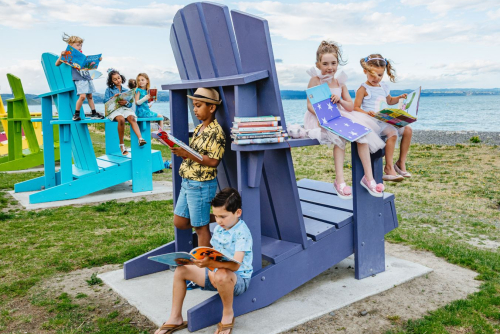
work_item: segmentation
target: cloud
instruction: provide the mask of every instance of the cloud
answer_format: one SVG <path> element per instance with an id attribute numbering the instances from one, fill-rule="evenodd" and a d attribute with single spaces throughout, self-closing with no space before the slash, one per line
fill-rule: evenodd
<path id="1" fill-rule="evenodd" d="M 37 24 L 42 23 L 50 23 L 61 21 L 76 23 L 87 26 L 135 26 L 164 27 L 170 25 L 175 14 L 183 5 L 172 5 L 153 2 L 149 4 L 132 8 L 120 8 L 122 3 L 115 1 L 106 1 L 104 5 L 102 1 L 94 0 L 88 1 L 80 0 L 69 2 L 61 0 L 40 0 L 39 3 L 29 2 L 22 0 L 5 2 L 5 0 L 0 0 L 0 24 L 11 28 L 22 29 L 31 28 Z"/>
<path id="2" fill-rule="evenodd" d="M 401 3 L 413 7 L 420 6 L 424 6 L 432 13 L 436 13 L 442 15 L 446 15 L 448 12 L 457 10 L 464 11 L 485 11 L 494 7 L 498 7 L 498 0 L 483 0 L 479 1 L 475 0 L 452 0 L 454 1 L 446 0 L 401 0 Z"/>
<path id="3" fill-rule="evenodd" d="M 291 40 L 314 40 L 333 39 L 341 44 L 358 45 L 379 45 L 389 43 L 419 43 L 427 41 L 455 41 L 472 40 L 476 38 L 474 23 L 468 23 L 440 20 L 415 24 L 409 23 L 407 17 L 385 11 L 385 8 L 377 10 L 377 2 L 373 1 L 334 4 L 330 3 L 300 3 L 292 4 L 268 1 L 260 2 L 242 2 L 238 4 L 240 10 L 257 12 L 261 16 L 268 20 L 272 34 Z M 331 13 L 331 15 L 321 15 L 319 13 Z"/>
<path id="4" fill-rule="evenodd" d="M 25 93 L 40 93 L 48 91 L 48 87 L 40 60 L 41 59 L 30 59 L 28 60 L 20 60 L 14 65 L 6 67 L 0 67 L 0 92 L 3 94 L 12 94 L 6 75 L 8 73 L 13 74 L 21 79 Z"/>
<path id="5" fill-rule="evenodd" d="M 28 2 L 19 0 L 18 1 L 4 0 L 0 0 L 0 25 L 18 29 L 25 29 L 29 28 L 34 24 L 40 22 L 36 17 L 36 8 L 37 6 L 33 3 Z"/>

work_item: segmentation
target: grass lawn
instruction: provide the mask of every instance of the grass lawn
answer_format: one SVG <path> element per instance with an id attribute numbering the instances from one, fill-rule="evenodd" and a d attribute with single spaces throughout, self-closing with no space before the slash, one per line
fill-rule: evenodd
<path id="1" fill-rule="evenodd" d="M 118 264 L 174 239 L 172 201 L 165 201 L 125 203 L 109 202 L 94 206 L 68 207 L 28 212 L 17 208 L 9 195 L 0 192 L 0 332 L 16 332 L 27 324 L 33 324 L 32 332 L 61 333 L 142 333 L 145 328 L 130 322 L 126 315 L 116 311 L 104 313 L 98 308 L 85 304 L 85 295 L 55 294 L 44 289 L 42 283 L 58 274 L 109 264 Z M 400 325 L 399 333 L 495 333 L 500 331 L 500 231 L 500 148 L 482 145 L 437 146 L 433 145 L 412 145 L 408 167 L 414 178 L 398 184 L 389 184 L 386 191 L 395 193 L 400 226 L 386 237 L 390 242 L 403 243 L 432 252 L 448 261 L 477 271 L 483 284 L 479 292 L 431 313 L 423 319 L 416 319 Z M 332 182 L 334 176 L 331 150 L 318 146 L 292 149 L 297 179 L 306 178 Z M 42 173 L 0 174 L 0 190 L 11 190 L 15 183 L 35 177 Z M 29 304 L 38 309 L 37 314 L 30 316 L 22 313 L 18 305 Z M 102 135 L 93 134 L 97 154 L 103 153 L 104 143 Z M 170 180 L 172 175 L 168 172 L 153 176 L 158 180 Z M 350 179 L 350 152 L 345 163 L 346 174 Z M 154 146 L 168 156 L 168 150 L 161 146 Z M 88 276 L 89 283 L 100 283 Z M 36 317 L 45 319 L 41 323 Z"/>

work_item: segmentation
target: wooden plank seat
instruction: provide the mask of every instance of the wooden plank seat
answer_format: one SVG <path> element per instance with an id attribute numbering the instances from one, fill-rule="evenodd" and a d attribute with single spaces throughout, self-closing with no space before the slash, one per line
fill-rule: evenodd
<path id="1" fill-rule="evenodd" d="M 161 118 L 141 118 L 137 121 L 142 136 L 148 143 L 139 147 L 138 138 L 131 130 L 131 152 L 124 157 L 120 151 L 117 127 L 117 123 L 106 119 L 102 120 L 92 120 L 83 115 L 82 120 L 76 122 L 72 120 L 77 99 L 76 90 L 71 74 L 71 69 L 68 65 L 54 66 L 58 56 L 46 52 L 42 56 L 42 63 L 47 81 L 51 91 L 40 96 L 42 103 L 42 124 L 45 140 L 51 140 L 54 135 L 53 126 L 57 126 L 59 130 L 61 159 L 60 170 L 56 172 L 53 161 L 54 149 L 49 147 L 44 150 L 45 172 L 44 176 L 16 184 L 14 188 L 16 192 L 41 190 L 29 196 L 30 203 L 38 203 L 76 198 L 132 180 L 132 192 L 150 191 L 153 187 L 152 173 L 164 168 L 160 150 L 151 150 L 150 122 Z M 88 127 L 92 123 L 105 123 L 105 155 L 96 158 Z M 58 119 L 52 118 L 52 109 L 53 101 L 60 115 Z"/>
<path id="2" fill-rule="evenodd" d="M 352 145 L 353 200 L 342 204 L 325 183 L 306 180 L 297 182 L 290 148 L 319 144 L 316 140 L 306 139 L 290 140 L 285 143 L 241 146 L 230 143 L 229 134 L 235 116 L 243 117 L 268 115 L 279 116 L 284 130 L 286 125 L 267 20 L 235 10 L 230 12 L 225 5 L 203 2 L 190 4 L 179 10 L 174 17 L 170 32 L 170 42 L 182 82 L 161 86 L 165 90 L 170 90 L 171 126 L 174 136 L 185 142 L 189 141 L 188 114 L 192 109 L 186 95 L 195 88 L 210 85 L 218 89 L 223 103 L 216 113 L 216 118 L 226 134 L 227 141 L 225 154 L 218 167 L 217 182 L 220 189 L 227 187 L 237 188 L 242 197 L 242 217 L 250 229 L 253 239 L 253 274 L 249 288 L 244 294 L 235 297 L 233 305 L 236 316 L 267 306 L 354 253 L 355 257 L 355 278 L 360 279 L 385 271 L 384 234 L 398 226 L 391 194 L 383 198 L 372 197 L 359 185 L 363 172 L 356 145 Z M 151 256 L 177 251 L 190 251 L 198 243 L 192 231 L 175 229 L 175 240 L 128 261 L 124 265 L 125 280 L 164 270 L 169 267 L 147 259 Z M 188 330 L 193 331 L 218 323 L 223 306 L 220 297 L 216 295 L 188 310 Z M 181 158 L 173 156 L 173 172 L 174 206 L 180 191 L 181 180 L 178 174 Z M 381 183 L 383 151 L 372 154 L 372 167 L 377 181 Z M 263 259 L 270 263 L 263 268 Z"/>

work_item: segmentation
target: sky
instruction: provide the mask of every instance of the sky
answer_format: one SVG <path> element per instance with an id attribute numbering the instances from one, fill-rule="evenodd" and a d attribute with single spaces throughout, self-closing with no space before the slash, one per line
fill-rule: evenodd
<path id="1" fill-rule="evenodd" d="M 310 78 L 305 71 L 315 65 L 316 48 L 323 39 L 336 41 L 342 45 L 343 55 L 349 62 L 338 70 L 348 74 L 347 88 L 355 90 L 366 80 L 358 61 L 372 53 L 379 53 L 392 61 L 397 71 L 397 83 L 390 83 L 391 89 L 416 89 L 419 85 L 424 89 L 459 88 L 499 88 L 500 67 L 500 0 L 405 0 L 393 1 L 383 0 L 318 2 L 290 0 L 286 1 L 233 1 L 223 0 L 218 3 L 268 19 L 279 81 L 280 89 L 304 90 Z M 40 61 L 42 52 L 59 54 L 67 47 L 61 37 L 63 33 L 84 37 L 83 51 L 86 55 L 102 53 L 103 60 L 99 68 L 104 74 L 109 67 L 117 69 L 129 79 L 141 72 L 148 73 L 153 87 L 180 80 L 168 39 L 171 25 L 175 12 L 190 2 L 175 0 L 162 1 L 96 0 L 0 0 L 0 93 L 11 93 L 5 74 L 11 73 L 21 78 L 26 93 L 39 94 L 47 92 L 48 88 Z M 104 93 L 106 86 L 105 79 L 97 79 L 94 83 L 98 92 Z"/>

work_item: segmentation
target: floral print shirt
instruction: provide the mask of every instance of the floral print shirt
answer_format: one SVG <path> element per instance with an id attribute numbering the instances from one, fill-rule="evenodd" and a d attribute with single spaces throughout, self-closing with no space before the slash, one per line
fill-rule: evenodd
<path id="1" fill-rule="evenodd" d="M 196 127 L 194 131 L 193 138 L 189 146 L 202 155 L 206 155 L 210 158 L 219 160 L 222 159 L 225 149 L 226 139 L 225 134 L 216 119 L 214 120 L 200 133 L 201 124 Z M 217 175 L 217 167 L 206 166 L 199 163 L 188 158 L 183 161 L 179 170 L 179 175 L 183 178 L 198 181 L 209 181 L 215 179 Z"/>

